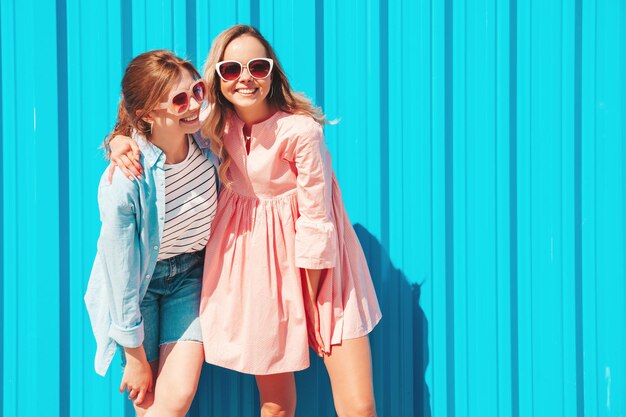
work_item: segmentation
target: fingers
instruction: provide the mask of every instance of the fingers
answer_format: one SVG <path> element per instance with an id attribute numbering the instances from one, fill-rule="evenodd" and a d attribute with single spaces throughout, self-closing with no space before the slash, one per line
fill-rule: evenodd
<path id="1" fill-rule="evenodd" d="M 124 155 L 120 155 L 120 159 L 125 168 L 131 172 L 135 177 L 140 178 L 141 178 L 142 167 L 141 166 L 138 161 L 136 161 L 133 159 L 129 158 L 128 154 Z"/>
<path id="2" fill-rule="evenodd" d="M 137 177 L 128 167 L 122 158 L 126 158 L 128 162 L 128 158 L 124 155 L 120 157 L 111 157 L 111 166 L 109 175 L 110 183 L 112 180 L 112 176 L 116 165 L 128 179 L 132 181 Z M 132 165 L 133 164 L 127 164 Z"/>
<path id="3" fill-rule="evenodd" d="M 326 352 L 321 334 L 320 328 L 319 311 L 318 309 L 315 309 L 314 316 L 314 335 L 318 346 L 322 353 L 326 353 Z"/>
<path id="4" fill-rule="evenodd" d="M 134 156 L 134 158 L 138 163 L 139 159 L 139 156 L 141 152 L 139 147 L 137 143 L 134 141 L 130 141 L 130 144 L 131 150 Z"/>
<path id="5" fill-rule="evenodd" d="M 112 183 L 112 180 L 116 165 L 115 163 L 111 162 L 109 166 L 109 173 L 108 177 L 109 183 Z"/>
<path id="6" fill-rule="evenodd" d="M 130 141 L 131 153 L 127 154 L 128 157 L 131 158 L 131 161 L 139 173 L 140 174 L 144 173 L 143 172 L 143 168 L 139 161 L 139 157 L 141 153 L 140 149 L 138 145 L 135 141 Z"/>
<path id="7" fill-rule="evenodd" d="M 132 181 L 134 179 L 133 178 L 129 170 L 124 165 L 119 157 L 111 157 L 110 179 L 111 182 L 112 180 L 113 172 L 115 169 L 115 167 L 118 167 L 127 178 Z"/>
<path id="8" fill-rule="evenodd" d="M 122 393 L 123 393 L 125 389 L 127 386 L 127 384 L 125 380 L 122 380 L 121 384 L 119 388 L 119 392 Z"/>
<path id="9" fill-rule="evenodd" d="M 139 154 L 135 154 L 131 160 L 132 163 L 135 169 L 139 174 L 139 176 L 140 178 L 142 173 L 143 175 L 143 168 L 139 161 Z"/>
<path id="10" fill-rule="evenodd" d="M 322 339 L 321 334 L 318 326 L 315 331 L 315 335 L 316 341 L 318 348 L 318 352 L 322 357 L 323 355 L 323 354 L 327 353 Z"/>
<path id="11" fill-rule="evenodd" d="M 309 312 L 309 319 L 307 323 L 307 328 L 308 342 L 312 349 L 316 352 L 318 356 L 323 357 L 324 352 L 325 354 L 324 346 L 319 327 L 319 319 L 315 311 Z"/>
<path id="12" fill-rule="evenodd" d="M 147 389 L 141 389 L 138 394 L 136 400 L 133 402 L 137 405 L 140 405 L 144 400 L 147 393 Z"/>
<path id="13" fill-rule="evenodd" d="M 139 394 L 140 390 L 136 389 L 132 388 L 134 389 L 131 389 L 129 394 L 128 397 L 129 399 L 134 400 L 137 396 Z"/>
<path id="14" fill-rule="evenodd" d="M 321 336 L 319 315 L 319 311 L 317 308 L 313 308 L 311 313 L 312 315 L 312 331 L 313 335 L 312 336 L 314 339 L 318 354 L 321 357 L 323 357 L 323 354 L 326 353 L 322 337 Z"/>
<path id="15" fill-rule="evenodd" d="M 313 332 L 312 337 L 314 341 L 314 346 L 316 346 L 316 350 L 318 354 L 318 356 L 322 357 L 325 352 L 324 346 L 319 329 L 320 328 L 314 328 L 312 334 Z"/>
<path id="16" fill-rule="evenodd" d="M 138 176 L 143 172 L 143 168 L 139 160 L 140 151 L 137 147 L 135 152 L 134 150 L 120 157 L 125 157 L 128 161 L 126 166 L 132 171 L 137 173 Z"/>

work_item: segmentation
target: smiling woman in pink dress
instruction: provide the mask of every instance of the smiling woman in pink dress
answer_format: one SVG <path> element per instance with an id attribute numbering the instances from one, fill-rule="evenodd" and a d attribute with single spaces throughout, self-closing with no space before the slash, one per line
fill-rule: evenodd
<path id="1" fill-rule="evenodd" d="M 294 415 L 296 394 L 293 372 L 309 366 L 308 344 L 322 357 L 329 373 L 338 416 L 374 416 L 375 412 L 368 334 L 380 320 L 381 314 L 363 252 L 345 210 L 323 135 L 324 115 L 301 94 L 293 92 L 270 44 L 251 26 L 237 25 L 221 33 L 214 41 L 203 73 L 209 87 L 208 100 L 215 103 L 204 125 L 203 135 L 212 138 L 212 148 L 222 161 L 219 171 L 224 186 L 219 199 L 213 233 L 208 243 L 204 275 L 200 317 L 207 362 L 256 376 L 262 404 L 262 415 Z"/>

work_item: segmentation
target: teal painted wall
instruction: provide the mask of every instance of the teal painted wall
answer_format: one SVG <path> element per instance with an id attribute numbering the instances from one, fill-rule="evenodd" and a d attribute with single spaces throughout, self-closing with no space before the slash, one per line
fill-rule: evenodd
<path id="1" fill-rule="evenodd" d="M 1 416 L 99 417 L 132 416 L 131 407 L 116 390 L 121 376 L 118 358 L 105 379 L 93 372 L 94 343 L 82 299 L 95 250 L 99 225 L 96 201 L 97 180 L 105 166 L 99 144 L 114 123 L 123 67 L 133 56 L 148 49 L 168 48 L 202 66 L 214 35 L 236 22 L 255 24 L 274 45 L 294 87 L 306 93 L 340 124 L 325 129 L 348 211 L 367 254 L 385 318 L 371 335 L 378 416 L 622 416 L 626 414 L 626 2 L 619 0 L 364 0 L 240 0 L 234 1 L 172 0 L 149 1 L 1 0 L 0 7 L 1 210 L 0 215 Z M 257 414 L 258 399 L 253 378 L 206 366 L 190 416 L 249 416 Z M 297 375 L 300 417 L 332 415 L 332 400 L 325 370 L 316 359 L 310 369 Z"/>

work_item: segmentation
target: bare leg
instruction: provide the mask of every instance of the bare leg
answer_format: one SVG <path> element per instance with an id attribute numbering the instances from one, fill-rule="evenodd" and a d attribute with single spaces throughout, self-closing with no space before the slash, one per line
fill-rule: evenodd
<path id="1" fill-rule="evenodd" d="M 261 417 L 293 417 L 295 413 L 296 399 L 296 394 L 295 381 L 293 373 L 281 373 L 283 374 L 263 375 L 256 375 L 257 386 L 259 390 L 261 406 Z"/>
<path id="2" fill-rule="evenodd" d="M 190 406 L 196 392 L 204 358 L 203 347 L 201 343 L 189 341 L 182 341 L 161 346 L 159 369 L 154 396 L 154 403 L 145 417 L 184 417 Z"/>
<path id="3" fill-rule="evenodd" d="M 344 340 L 341 346 L 332 346 L 332 355 L 323 357 L 330 379 L 332 388 L 335 407 L 339 417 L 376 417 L 376 410 L 373 389 L 371 355 L 368 336 L 364 336 L 356 339 Z"/>

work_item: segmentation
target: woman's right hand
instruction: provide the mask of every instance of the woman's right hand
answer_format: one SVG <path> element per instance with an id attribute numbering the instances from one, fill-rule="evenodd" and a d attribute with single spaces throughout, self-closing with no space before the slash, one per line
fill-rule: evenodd
<path id="1" fill-rule="evenodd" d="M 111 150 L 110 158 L 111 162 L 109 170 L 109 182 L 111 182 L 116 165 L 131 181 L 135 178 L 141 179 L 141 175 L 143 172 L 143 168 L 139 162 L 140 149 L 135 141 L 126 136 L 117 135 L 108 142 Z"/>
<path id="2" fill-rule="evenodd" d="M 135 348 L 125 348 L 126 360 L 126 364 L 119 391 L 123 393 L 126 389 L 129 393 L 129 399 L 133 400 L 138 405 L 142 403 L 147 393 L 153 391 L 153 381 L 152 368 L 147 360 L 143 346 Z"/>

